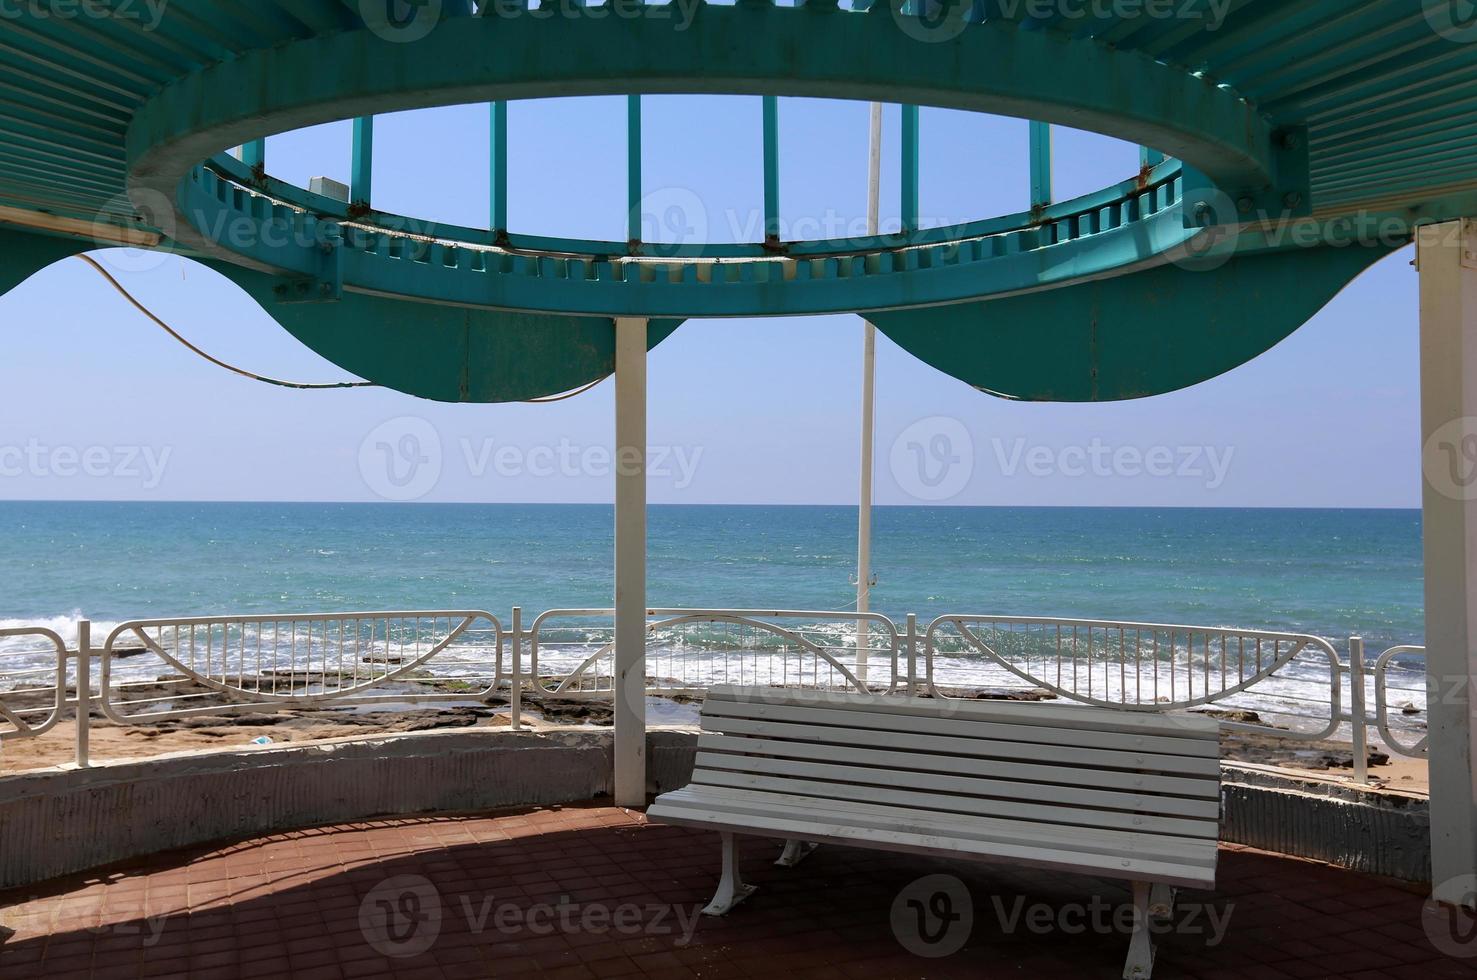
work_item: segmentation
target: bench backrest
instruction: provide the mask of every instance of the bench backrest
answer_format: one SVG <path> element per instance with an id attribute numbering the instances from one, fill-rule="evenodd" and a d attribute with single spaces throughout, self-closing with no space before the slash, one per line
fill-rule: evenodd
<path id="1" fill-rule="evenodd" d="M 704 703 L 694 784 L 798 794 L 823 800 L 896 806 L 966 817 L 990 817 L 1059 825 L 1064 836 L 1077 827 L 1215 842 L 1220 809 L 1218 725 L 1213 719 L 1018 702 L 962 701 L 783 691 L 770 688 L 711 688 Z"/>

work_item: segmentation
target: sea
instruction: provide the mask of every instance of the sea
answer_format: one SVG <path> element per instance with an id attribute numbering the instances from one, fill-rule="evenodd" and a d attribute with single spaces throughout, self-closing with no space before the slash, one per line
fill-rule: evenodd
<path id="1" fill-rule="evenodd" d="M 605 505 L 468 504 L 0 502 L 0 627 L 47 626 L 72 640 L 78 618 L 90 618 L 99 637 L 118 622 L 140 618 L 426 609 L 487 610 L 507 621 L 511 607 L 522 607 L 526 623 L 544 609 L 608 607 L 613 593 L 613 510 Z M 1386 647 L 1423 643 L 1421 518 L 1418 510 L 1377 510 L 884 507 L 875 510 L 871 608 L 899 620 L 914 612 L 922 623 L 944 614 L 1082 618 L 1313 633 L 1346 650 L 1348 636 L 1363 636 L 1371 658 Z M 856 509 L 843 506 L 658 506 L 649 508 L 648 604 L 654 607 L 843 610 L 855 609 Z"/>

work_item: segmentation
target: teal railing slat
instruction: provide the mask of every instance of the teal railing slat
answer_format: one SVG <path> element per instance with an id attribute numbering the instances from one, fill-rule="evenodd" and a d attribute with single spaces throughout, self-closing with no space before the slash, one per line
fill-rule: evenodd
<path id="1" fill-rule="evenodd" d="M 245 165 L 254 170 L 264 168 L 266 153 L 266 139 L 259 139 L 242 145 L 240 158 Z"/>
<path id="2" fill-rule="evenodd" d="M 763 173 L 764 195 L 764 232 L 766 241 L 776 243 L 779 239 L 779 159 L 778 136 L 778 108 L 777 97 L 766 95 L 763 99 Z"/>
<path id="3" fill-rule="evenodd" d="M 635 243 L 641 240 L 643 229 L 642 201 L 643 197 L 642 158 L 642 117 L 641 96 L 632 94 L 627 100 L 627 149 L 628 223 L 627 240 Z"/>
<path id="4" fill-rule="evenodd" d="M 905 233 L 918 230 L 919 224 L 919 108 L 915 105 L 903 105 L 901 109 L 901 166 L 900 170 L 901 200 L 900 212 L 902 229 Z"/>
<path id="5" fill-rule="evenodd" d="M 507 101 L 495 101 L 490 104 L 490 151 L 490 226 L 495 236 L 506 233 L 508 225 L 508 148 Z"/>
<path id="6" fill-rule="evenodd" d="M 372 195 L 374 116 L 355 118 L 353 125 L 350 203 L 357 205 L 370 206 Z"/>
<path id="7" fill-rule="evenodd" d="M 1031 206 L 1033 210 L 1048 207 L 1053 203 L 1053 180 L 1052 135 L 1051 124 L 1033 121 L 1030 124 L 1030 150 Z"/>

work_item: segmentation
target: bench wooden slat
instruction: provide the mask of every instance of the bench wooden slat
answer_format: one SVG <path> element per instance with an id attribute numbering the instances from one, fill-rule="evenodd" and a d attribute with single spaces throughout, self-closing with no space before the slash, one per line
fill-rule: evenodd
<path id="1" fill-rule="evenodd" d="M 1194 740 L 1219 731 L 1219 724 L 1214 718 L 1098 708 L 1087 706 L 1024 702 L 957 700 L 941 701 L 936 699 L 896 697 L 783 689 L 738 687 L 729 685 L 709 689 L 704 703 L 718 709 L 724 703 L 822 708 L 835 707 L 934 720 L 946 712 L 949 719 L 1083 731 L 1090 734 L 1113 732 Z"/>
<path id="2" fill-rule="evenodd" d="M 792 811 L 821 823 L 861 823 L 868 826 L 895 827 L 906 833 L 939 833 L 973 840 L 1012 843 L 1038 843 L 1062 850 L 1109 855 L 1121 859 L 1149 858 L 1200 867 L 1214 861 L 1215 847 L 1203 839 L 1139 833 L 1110 829 L 1043 824 L 1017 820 L 946 813 L 853 800 L 822 799 L 775 792 L 694 784 L 684 789 L 678 799 L 700 799 L 703 805 L 753 813 Z"/>
<path id="3" fill-rule="evenodd" d="M 728 807 L 705 806 L 699 798 L 677 796 L 686 790 L 664 795 L 661 803 L 653 806 L 652 818 L 676 825 L 687 825 L 744 834 L 844 844 L 942 856 L 1004 861 L 1015 864 L 1081 873 L 1098 873 L 1119 878 L 1151 880 L 1189 887 L 1206 887 L 1214 882 L 1213 867 L 1152 860 L 1148 858 L 1124 858 L 1083 851 L 1064 850 L 1049 843 L 1025 845 L 958 838 L 936 833 L 906 833 L 890 828 L 821 822 L 793 810 L 755 814 Z"/>
<path id="4" fill-rule="evenodd" d="M 888 731 L 847 726 L 849 712 L 827 712 L 810 722 L 784 722 L 703 714 L 704 728 L 721 733 L 791 740 L 882 747 L 890 750 L 925 752 L 945 763 L 950 756 L 991 757 L 1011 761 L 1037 761 L 1066 766 L 1085 766 L 1108 769 L 1151 770 L 1160 773 L 1219 777 L 1219 760 L 1212 758 L 1169 755 L 1153 752 L 1038 744 L 959 735 L 948 736 L 918 733 L 911 729 Z"/>
<path id="5" fill-rule="evenodd" d="M 1075 806 L 1022 799 L 1015 795 L 955 794 L 948 783 L 900 774 L 885 785 L 862 785 L 849 775 L 853 768 L 785 760 L 746 758 L 742 765 L 733 765 L 733 760 L 699 753 L 693 784 L 747 787 L 826 799 L 853 799 L 948 813 L 994 816 L 1086 827 L 1099 827 L 1211 839 L 1217 837 L 1218 825 L 1214 817 L 1197 819 L 1145 813 L 1143 808 L 1109 809 L 1098 806 Z"/>
<path id="6" fill-rule="evenodd" d="M 1219 797 L 1208 794 L 1200 799 L 1116 791 L 1077 786 L 1069 786 L 1008 780 L 979 780 L 974 792 L 981 797 L 1012 799 L 1111 811 L 1123 811 L 1217 821 L 1220 810 Z M 720 753 L 717 757 L 728 761 L 708 763 L 729 771 L 756 771 L 768 773 L 800 773 L 804 767 L 823 763 L 745 756 L 725 756 Z M 896 785 L 896 771 L 889 770 L 888 785 Z"/>
<path id="7" fill-rule="evenodd" d="M 1014 779 L 1030 782 L 1077 786 L 1090 786 L 1130 793 L 1158 793 L 1203 799 L 1219 794 L 1218 780 L 1088 768 L 1002 761 L 964 757 L 950 757 L 947 761 L 947 771 L 962 775 Z M 918 771 L 921 767 L 938 768 L 926 755 L 827 743 L 813 743 L 704 733 L 698 739 L 698 749 L 745 755 L 760 755 L 827 762 L 844 762 L 879 770 Z"/>
<path id="8" fill-rule="evenodd" d="M 765 701 L 754 702 L 719 699 L 705 702 L 702 715 L 717 725 L 724 719 L 750 719 L 760 721 L 821 723 L 822 718 L 836 716 L 845 727 L 892 732 L 903 730 L 924 734 L 953 737 L 995 739 L 1020 743 L 1180 755 L 1218 761 L 1219 747 L 1215 742 L 1199 736 L 1131 733 L 1109 730 L 1095 731 L 959 717 L 932 717 L 895 712 L 843 708 L 827 710 L 827 705 L 807 706 Z"/>

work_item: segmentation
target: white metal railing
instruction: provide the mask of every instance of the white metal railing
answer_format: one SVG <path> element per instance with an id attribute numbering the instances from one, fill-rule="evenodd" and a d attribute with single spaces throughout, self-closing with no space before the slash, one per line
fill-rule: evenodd
<path id="1" fill-rule="evenodd" d="M 1424 716 L 1427 704 L 1422 647 L 1396 646 L 1366 665 L 1362 640 L 1353 637 L 1345 660 L 1326 639 L 1308 634 L 1128 622 L 977 615 L 944 615 L 922 628 L 911 614 L 902 628 L 882 614 L 850 611 L 719 609 L 651 609 L 647 611 L 646 694 L 693 698 L 717 684 L 765 685 L 954 699 L 1040 688 L 1047 696 L 1126 711 L 1220 710 L 1224 728 L 1301 741 L 1323 740 L 1345 733 L 1354 745 L 1355 778 L 1365 779 L 1365 753 L 1376 737 L 1393 753 L 1422 758 L 1427 750 L 1417 720 L 1398 724 L 1396 713 Z M 509 625 L 482 611 L 408 611 L 148 619 L 121 623 L 95 648 L 88 621 L 79 621 L 74 651 L 57 632 L 40 627 L 0 630 L 0 742 L 34 738 L 54 728 L 70 709 L 78 714 L 76 759 L 88 764 L 89 713 L 77 707 L 92 704 L 111 722 L 124 725 L 246 710 L 483 701 L 508 693 L 512 728 L 519 729 L 525 693 L 548 701 L 611 698 L 614 687 L 613 610 L 557 609 L 541 613 L 525 629 L 522 610 L 514 607 Z"/>
<path id="2" fill-rule="evenodd" d="M 1390 722 L 1390 702 L 1392 694 L 1406 699 L 1400 710 L 1424 715 L 1429 704 L 1428 689 L 1424 667 L 1425 647 L 1404 645 L 1393 647 L 1383 652 L 1376 660 L 1371 670 L 1374 681 L 1374 722 L 1380 738 L 1391 751 L 1410 757 L 1425 758 L 1427 748 L 1427 737 L 1423 736 L 1413 743 L 1405 743 L 1393 732 Z M 1418 658 L 1423 666 L 1419 669 L 1412 669 L 1409 663 L 1400 663 Z"/>
<path id="3" fill-rule="evenodd" d="M 122 623 L 111 631 L 101 651 L 100 708 L 110 720 L 122 724 L 258 708 L 339 703 L 369 704 L 462 701 L 492 694 L 499 674 L 504 632 L 498 618 L 482 611 L 389 611 L 304 615 L 205 617 L 138 620 Z"/>
<path id="4" fill-rule="evenodd" d="M 1297 726 L 1284 734 L 1314 741 L 1332 736 L 1341 725 L 1343 688 L 1339 655 L 1328 641 L 1313 635 L 1181 625 L 1027 617 L 950 615 L 930 623 L 925 635 L 928 690 L 941 697 L 940 687 L 1032 687 L 1084 704 L 1131 711 L 1168 711 L 1213 705 L 1256 712 Z M 1268 725 L 1228 721 L 1227 728 L 1262 732 Z M 1270 683 L 1296 673 L 1297 687 Z"/>
<path id="5" fill-rule="evenodd" d="M 0 656 L 0 742 L 38 736 L 52 729 L 60 721 L 68 701 L 68 649 L 62 637 L 50 628 L 0 628 L 0 641 L 6 641 Z"/>
<path id="6" fill-rule="evenodd" d="M 897 687 L 900 635 L 894 623 L 882 614 L 824 611 L 714 609 L 651 609 L 647 611 L 646 693 L 665 696 L 699 696 L 710 686 L 725 684 L 815 688 L 891 694 Z M 546 611 L 535 619 L 529 631 L 530 648 L 529 675 L 536 690 L 551 697 L 578 698 L 608 696 L 614 688 L 614 611 L 609 609 L 566 609 Z"/>

